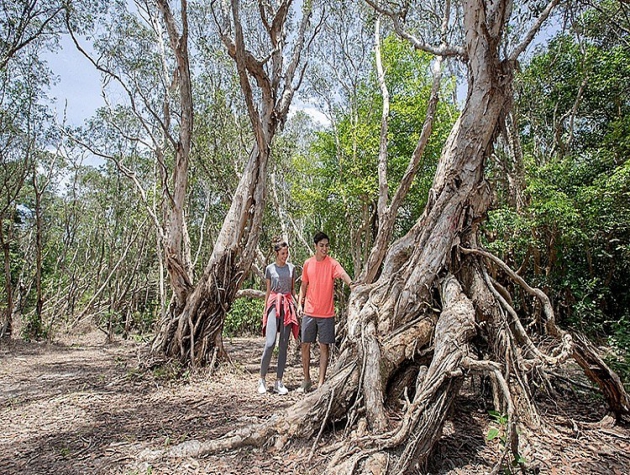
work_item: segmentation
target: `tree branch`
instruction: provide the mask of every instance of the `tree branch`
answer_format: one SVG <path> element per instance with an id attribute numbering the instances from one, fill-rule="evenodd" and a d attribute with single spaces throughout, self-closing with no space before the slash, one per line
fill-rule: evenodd
<path id="1" fill-rule="evenodd" d="M 515 48 L 509 56 L 509 61 L 515 62 L 519 57 L 531 43 L 540 29 L 542 25 L 547 19 L 553 10 L 561 0 L 551 0 L 549 3 L 541 13 L 536 21 L 532 26 L 521 43 Z"/>
<path id="2" fill-rule="evenodd" d="M 442 43 L 438 48 L 425 43 L 406 31 L 403 26 L 400 13 L 394 11 L 381 6 L 375 0 L 364 0 L 376 11 L 387 16 L 392 20 L 395 31 L 400 37 L 408 41 L 415 49 L 436 55 L 436 56 L 449 57 L 464 56 L 464 49 L 461 47 L 455 47 Z"/>

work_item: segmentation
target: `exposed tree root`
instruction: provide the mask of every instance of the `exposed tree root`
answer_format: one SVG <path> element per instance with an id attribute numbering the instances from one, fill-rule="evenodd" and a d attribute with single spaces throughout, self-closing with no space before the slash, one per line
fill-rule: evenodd
<path id="1" fill-rule="evenodd" d="M 401 447 L 411 439 L 415 442 L 408 445 L 394 468 L 394 472 L 400 472 L 419 460 L 426 460 L 435 442 L 440 436 L 442 427 L 462 380 L 461 362 L 467 355 L 468 342 L 474 333 L 474 310 L 469 300 L 465 296 L 455 278 L 451 276 L 443 284 L 444 302 L 449 302 L 438 322 L 434 361 L 420 382 L 413 401 L 408 402 L 402 422 L 396 429 L 375 436 L 366 435 L 366 431 L 356 431 L 344 446 L 340 447 L 334 460 L 343 459 L 342 463 L 351 470 L 359 461 L 369 459 L 368 463 L 374 468 L 391 458 L 376 454 L 384 449 Z M 351 403 L 356 402 L 361 372 L 356 364 L 348 364 L 338 371 L 319 389 L 283 413 L 275 415 L 263 424 L 246 427 L 232 432 L 218 440 L 185 442 L 170 449 L 167 456 L 195 456 L 235 449 L 244 446 L 260 446 L 274 439 L 276 446 L 282 446 L 291 437 L 312 437 L 329 420 L 337 420 L 346 417 Z M 402 344 L 400 338 L 395 336 L 389 340 L 389 344 L 399 348 Z M 418 322 L 408 328 L 422 332 L 425 325 Z M 340 356 L 339 364 L 351 359 L 347 350 Z"/>
<path id="2" fill-rule="evenodd" d="M 487 252 L 477 249 L 466 249 L 460 248 L 464 254 L 476 254 L 487 258 L 497 265 L 529 294 L 539 299 L 543 307 L 543 312 L 546 318 L 545 327 L 550 335 L 560 340 L 562 344 L 559 354 L 552 356 L 545 355 L 536 348 L 527 335 L 514 310 L 499 293 L 495 292 L 497 299 L 508 312 L 512 318 L 511 323 L 514 327 L 519 338 L 538 361 L 542 362 L 548 367 L 555 367 L 564 361 L 568 355 L 572 356 L 583 369 L 586 375 L 599 386 L 608 403 L 611 413 L 615 421 L 630 413 L 630 399 L 617 374 L 612 371 L 598 354 L 596 349 L 585 336 L 577 333 L 572 335 L 559 329 L 556 324 L 553 308 L 547 295 L 539 289 L 530 287 L 521 277 L 499 258 Z M 601 424 L 611 424 L 611 417 L 607 416 Z"/>
<path id="3" fill-rule="evenodd" d="M 602 427 L 610 427 L 623 416 L 630 414 L 630 399 L 624 388 L 618 375 L 609 368 L 597 353 L 597 351 L 584 335 L 577 334 L 574 336 L 576 343 L 573 357 L 583 369 L 586 375 L 599 386 L 608 403 L 611 414 L 607 415 L 601 422 Z"/>
<path id="4" fill-rule="evenodd" d="M 229 309 L 228 303 L 234 300 L 242 274 L 234 263 L 236 256 L 236 249 L 226 249 L 224 253 L 213 261 L 206 271 L 202 280 L 187 297 L 182 308 L 172 307 L 168 315 L 162 323 L 160 332 L 156 336 L 152 346 L 154 352 L 178 360 L 184 364 L 190 364 L 192 368 L 227 358 L 221 336 L 223 317 Z"/>
<path id="5" fill-rule="evenodd" d="M 413 400 L 407 403 L 402 421 L 391 431 L 369 434 L 358 431 L 351 435 L 337 450 L 335 455 L 327 467 L 326 473 L 352 473 L 361 461 L 365 460 L 376 473 L 404 473 L 413 465 L 426 461 L 436 440 L 440 437 L 442 428 L 450 407 L 458 392 L 462 379 L 461 362 L 468 354 L 468 342 L 475 332 L 474 317 L 474 310 L 471 303 L 463 293 L 459 284 L 454 277 L 450 276 L 443 283 L 442 290 L 445 307 L 438 321 L 435 334 L 435 350 L 433 360 L 422 380 Z M 379 453 L 390 449 L 397 451 L 399 447 L 403 448 L 394 465 L 390 466 L 392 454 Z"/>
<path id="6" fill-rule="evenodd" d="M 276 414 L 263 423 L 238 429 L 217 440 L 185 442 L 172 448 L 162 455 L 177 457 L 202 455 L 232 450 L 245 446 L 273 445 L 279 449 L 293 438 L 313 439 L 309 461 L 318 449 L 323 453 L 334 453 L 326 468 L 326 473 L 405 473 L 426 463 L 440 437 L 444 423 L 467 374 L 480 374 L 492 380 L 495 393 L 495 409 L 506 416 L 504 450 L 494 471 L 498 472 L 507 460 L 519 460 L 519 440 L 517 426 L 536 419 L 534 406 L 529 393 L 529 376 L 541 370 L 552 370 L 572 356 L 583 357 L 582 367 L 586 366 L 604 382 L 610 381 L 608 400 L 619 401 L 616 413 L 627 413 L 627 395 L 619 393 L 612 373 L 599 372 L 605 365 L 587 341 L 578 335 L 575 339 L 556 328 L 552 308 L 543 300 L 547 297 L 537 290 L 529 288 L 528 293 L 542 300 L 547 327 L 560 343 L 549 355 L 541 351 L 528 335 L 504 290 L 490 278 L 478 256 L 503 266 L 505 272 L 526 289 L 526 283 L 497 258 L 484 251 L 463 248 L 463 255 L 471 255 L 462 268 L 472 278 L 465 280 L 464 290 L 457 277 L 450 275 L 440 285 L 442 310 L 436 318 L 432 312 L 419 317 L 386 336 L 376 333 L 378 306 L 366 305 L 367 295 L 379 290 L 378 284 L 362 286 L 351 301 L 362 324 L 349 322 L 348 334 L 332 376 L 322 387 L 282 413 Z M 399 422 L 394 423 L 383 411 L 384 388 L 400 367 L 428 351 L 433 355 L 430 365 L 417 370 L 417 380 L 408 385 L 402 403 Z M 325 428 L 330 422 L 346 419 L 348 431 L 343 441 L 326 447 L 318 447 Z M 480 359 L 470 346 L 473 336 L 490 331 L 496 341 L 487 348 L 488 353 Z M 486 330 L 479 325 L 490 314 L 494 314 Z"/>
<path id="7" fill-rule="evenodd" d="M 339 420 L 344 416 L 349 403 L 355 398 L 358 379 L 358 372 L 355 364 L 350 364 L 339 370 L 320 388 L 303 399 L 287 410 L 274 415 L 267 421 L 263 423 L 250 425 L 233 431 L 219 439 L 203 441 L 193 440 L 184 442 L 173 447 L 162 455 L 173 457 L 196 457 L 235 449 L 246 446 L 261 446 L 271 443 L 278 449 L 282 448 L 291 438 L 310 438 L 326 424 L 328 420 Z"/>

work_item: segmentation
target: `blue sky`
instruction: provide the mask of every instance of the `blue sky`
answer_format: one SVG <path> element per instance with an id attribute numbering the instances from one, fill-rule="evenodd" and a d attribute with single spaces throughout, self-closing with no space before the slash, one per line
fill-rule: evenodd
<path id="1" fill-rule="evenodd" d="M 57 79 L 57 83 L 51 88 L 51 94 L 56 100 L 56 109 L 60 118 L 65 106 L 69 125 L 77 126 L 93 115 L 97 108 L 104 106 L 104 102 L 101 94 L 101 84 L 100 75 L 89 61 L 76 48 L 69 35 L 63 35 L 61 41 L 59 50 L 54 53 L 46 53 L 45 57 Z M 546 24 L 545 28 L 537 35 L 533 44 L 527 49 L 530 53 L 536 45 L 547 42 L 550 36 L 556 33 L 559 27 L 556 22 L 552 20 Z M 329 123 L 321 112 L 310 105 L 302 102 L 296 96 L 293 109 L 303 109 L 317 121 L 324 124 Z M 458 99 L 462 102 L 466 94 L 465 80 L 458 88 Z M 91 51 L 89 41 L 83 40 L 82 45 L 87 51 Z M 133 3 L 129 1 L 131 8 L 133 8 Z"/>
<path id="2" fill-rule="evenodd" d="M 76 48 L 68 35 L 64 35 L 61 41 L 61 47 L 56 53 L 46 53 L 45 58 L 57 79 L 57 84 L 52 87 L 50 93 L 56 100 L 56 109 L 60 117 L 63 112 L 64 107 L 67 107 L 67 119 L 70 125 L 81 125 L 85 119 L 91 117 L 97 108 L 104 105 L 101 93 L 100 75 L 93 66 Z"/>

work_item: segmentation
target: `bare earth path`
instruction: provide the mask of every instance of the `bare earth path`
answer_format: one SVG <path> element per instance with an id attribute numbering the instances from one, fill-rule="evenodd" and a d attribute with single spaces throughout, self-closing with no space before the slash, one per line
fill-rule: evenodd
<path id="1" fill-rule="evenodd" d="M 165 369 L 147 371 L 138 369 L 142 345 L 128 341 L 106 344 L 101 334 L 91 333 L 80 337 L 66 338 L 55 344 L 27 343 L 15 340 L 0 343 L 0 474 L 231 474 L 320 473 L 328 460 L 317 452 L 308 464 L 312 441 L 296 441 L 281 451 L 253 448 L 201 458 L 146 460 L 142 453 L 163 449 L 187 439 L 217 438 L 233 429 L 264 420 L 302 397 L 295 391 L 302 379 L 295 354 L 285 376 L 285 385 L 292 391 L 284 397 L 271 393 L 260 395 L 255 391 L 263 338 L 238 338 L 225 342 L 235 364 L 223 366 L 212 375 L 202 374 L 176 379 Z M 523 454 L 536 474 L 630 474 L 630 427 L 626 425 L 604 430 L 590 427 L 587 423 L 599 420 L 605 412 L 600 400 L 568 389 L 563 395 L 545 404 L 550 413 L 542 415 L 548 427 L 544 437 L 529 441 Z M 462 397 L 458 417 L 449 421 L 433 462 L 423 473 L 458 474 L 485 474 L 490 472 L 498 452 L 498 441 L 486 442 L 489 423 L 487 412 L 479 408 L 476 401 Z M 342 437 L 343 427 L 339 427 L 325 437 Z"/>

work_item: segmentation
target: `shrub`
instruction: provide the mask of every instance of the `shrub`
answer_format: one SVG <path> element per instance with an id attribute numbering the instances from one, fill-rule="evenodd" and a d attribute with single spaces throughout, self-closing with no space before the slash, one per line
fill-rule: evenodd
<path id="1" fill-rule="evenodd" d="M 235 300 L 230 310 L 227 315 L 224 323 L 223 334 L 229 337 L 243 335 L 251 335 L 260 334 L 262 330 L 262 316 L 264 308 L 264 304 L 262 300 L 247 298 L 241 298 Z"/>

